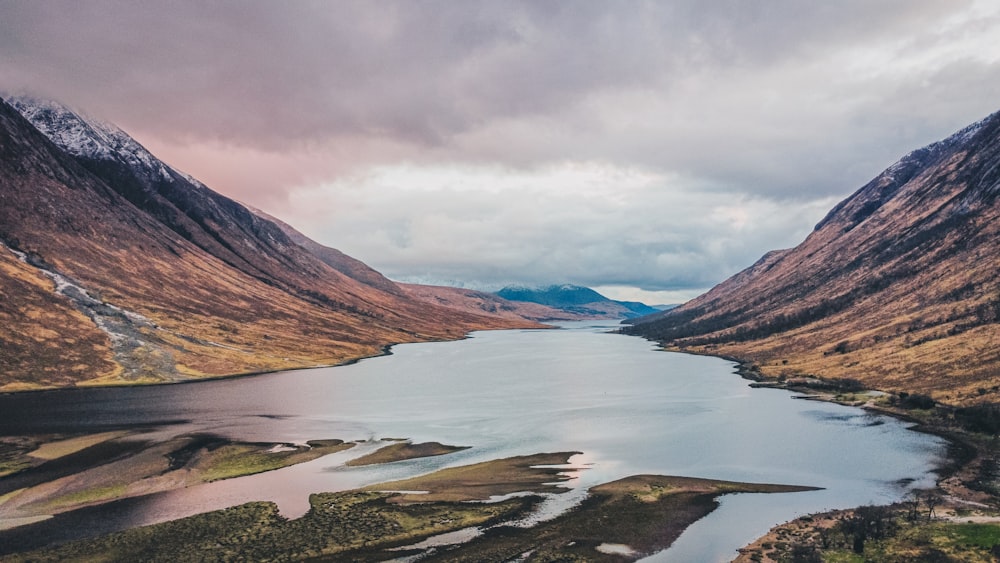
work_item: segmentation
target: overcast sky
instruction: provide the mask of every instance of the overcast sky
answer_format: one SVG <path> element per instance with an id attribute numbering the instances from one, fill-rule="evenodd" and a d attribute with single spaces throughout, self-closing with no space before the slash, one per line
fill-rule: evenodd
<path id="1" fill-rule="evenodd" d="M 765 251 L 798 244 L 831 207 L 908 151 L 948 135 L 1000 108 L 1000 2 L 949 0 L 614 1 L 180 2 L 0 0 L 0 89 L 49 96 L 121 126 L 161 158 L 217 190 L 282 218 L 317 240 L 361 259 L 394 279 L 494 288 L 506 283 L 573 283 L 595 287 L 613 297 L 672 303 L 690 298 L 757 260 Z"/>

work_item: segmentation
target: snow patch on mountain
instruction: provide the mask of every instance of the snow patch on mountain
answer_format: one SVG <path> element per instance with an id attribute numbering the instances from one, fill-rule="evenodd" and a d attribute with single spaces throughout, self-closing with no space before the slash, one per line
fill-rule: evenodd
<path id="1" fill-rule="evenodd" d="M 158 177 L 168 181 L 173 181 L 172 171 L 134 139 L 116 126 L 74 110 L 56 101 L 25 96 L 15 96 L 5 100 L 56 145 L 75 156 L 96 160 L 115 160 L 122 161 L 134 170 L 140 170 L 150 177 Z"/>
<path id="2" fill-rule="evenodd" d="M 930 144 L 909 153 L 887 168 L 880 176 L 895 180 L 898 172 L 916 165 L 922 166 L 938 155 L 947 150 L 964 145 L 971 141 L 993 118 L 997 114 L 993 114 L 981 120 L 967 126 L 946 138 Z"/>

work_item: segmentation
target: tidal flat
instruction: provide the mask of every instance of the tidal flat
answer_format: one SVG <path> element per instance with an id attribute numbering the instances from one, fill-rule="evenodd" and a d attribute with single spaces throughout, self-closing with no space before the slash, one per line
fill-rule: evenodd
<path id="1" fill-rule="evenodd" d="M 352 448 L 355 444 L 335 439 L 309 441 L 305 444 L 246 443 L 208 434 L 179 436 L 163 442 L 152 442 L 144 438 L 141 432 L 117 431 L 68 437 L 62 435 L 9 438 L 0 443 L 0 453 L 9 469 L 0 481 L 0 530 L 11 527 L 11 523 L 34 521 L 88 506 L 175 489 L 197 484 L 261 473 L 313 460 L 326 455 Z"/>
<path id="2" fill-rule="evenodd" d="M 443 455 L 469 449 L 469 446 L 454 446 L 441 444 L 437 442 L 430 442 L 414 444 L 406 440 L 401 440 L 379 449 L 372 453 L 347 461 L 345 465 L 354 467 L 359 466 L 380 464 L 419 458 Z"/>
<path id="3" fill-rule="evenodd" d="M 733 363 L 714 358 L 659 352 L 648 341 L 607 333 L 608 325 L 583 325 L 563 330 L 480 332 L 463 341 L 397 346 L 392 354 L 345 366 L 184 385 L 71 390 L 0 396 L 0 440 L 10 441 L 8 462 L 23 469 L 0 480 L 7 499 L 0 508 L 9 523 L 16 504 L 32 515 L 55 514 L 49 520 L 0 532 L 0 554 L 56 546 L 260 501 L 275 503 L 278 516 L 294 522 L 312 510 L 309 495 L 321 492 L 408 493 L 417 502 L 428 502 L 430 494 L 458 494 L 411 481 L 447 470 L 544 453 L 584 452 L 556 463 L 537 464 L 537 469 L 556 470 L 541 481 L 550 491 L 522 485 L 508 494 L 537 496 L 544 499 L 522 517 L 504 521 L 510 528 L 540 529 L 588 501 L 596 487 L 639 475 L 680 475 L 740 483 L 782 483 L 823 488 L 791 494 L 737 494 L 718 497 L 719 507 L 696 521 L 656 559 L 724 562 L 775 525 L 809 512 L 903 499 L 909 490 L 933 485 L 934 469 L 946 451 L 942 440 L 908 430 L 908 423 L 838 405 L 798 400 L 788 390 L 756 389 L 733 373 Z M 472 526 L 400 545 L 440 550 L 452 540 L 471 543 L 501 532 Z M 642 542 L 610 538 L 592 548 L 603 557 L 645 551 Z M 346 449 L 301 462 L 317 452 L 315 438 L 337 438 L 344 441 L 325 445 Z M 56 459 L 32 458 L 40 442 L 54 442 Z M 92 445 L 82 436 L 101 436 L 110 432 L 127 432 Z M 366 492 L 364 488 L 389 483 L 392 490 Z M 465 488 L 487 490 L 470 481 Z"/>
<path id="4" fill-rule="evenodd" d="M 0 561 L 137 561 L 326 560 L 379 561 L 418 553 L 430 561 L 479 561 L 524 558 L 531 561 L 579 560 L 598 561 L 630 561 L 666 548 L 689 525 L 717 507 L 716 496 L 733 493 L 782 493 L 815 490 L 811 487 L 755 484 L 655 475 L 635 476 L 590 488 L 590 495 L 580 504 L 553 518 L 529 527 L 513 525 L 542 504 L 544 496 L 567 491 L 557 483 L 567 478 L 560 469 L 576 451 L 513 457 L 442 470 L 420 477 L 357 490 L 310 495 L 310 510 L 298 519 L 282 517 L 274 503 L 257 502 L 57 546 L 3 556 Z M 473 539 L 452 544 L 415 545 L 422 540 L 470 528 L 476 529 Z M 407 492 L 380 492 L 398 487 L 414 488 Z M 507 497 L 493 502 L 482 502 L 499 495 Z"/>

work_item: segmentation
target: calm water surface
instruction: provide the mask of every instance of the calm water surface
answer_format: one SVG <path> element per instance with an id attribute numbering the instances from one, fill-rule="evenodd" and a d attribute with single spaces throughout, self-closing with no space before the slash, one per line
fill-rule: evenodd
<path id="1" fill-rule="evenodd" d="M 631 475 L 648 473 L 825 487 L 822 491 L 778 495 L 746 494 L 723 497 L 721 508 L 690 528 L 671 549 L 651 557 L 649 561 L 722 561 L 776 524 L 808 512 L 898 500 L 912 486 L 932 486 L 931 468 L 944 452 L 942 440 L 907 430 L 908 424 L 855 409 L 799 399 L 784 390 L 751 389 L 728 360 L 660 352 L 644 339 L 604 333 L 611 325 L 577 324 L 562 330 L 484 332 L 458 342 L 397 345 L 392 354 L 352 365 L 193 384 L 136 388 L 79 390 L 0 396 L 0 435 L 142 426 L 152 429 L 151 437 L 167 438 L 189 432 L 212 432 L 244 441 L 303 442 L 313 439 L 375 440 L 395 437 L 473 447 L 456 454 L 377 467 L 345 468 L 342 462 L 379 446 L 374 443 L 282 470 L 117 503 L 49 523 L 53 539 L 97 529 L 110 530 L 174 518 L 254 500 L 274 500 L 289 517 L 305 512 L 310 492 L 333 491 L 499 457 L 551 451 L 576 451 L 573 490 L 552 503 L 552 507 L 574 503 L 589 486 Z"/>

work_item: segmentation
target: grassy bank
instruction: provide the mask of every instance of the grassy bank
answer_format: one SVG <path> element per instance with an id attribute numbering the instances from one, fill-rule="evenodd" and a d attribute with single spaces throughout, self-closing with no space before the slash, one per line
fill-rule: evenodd
<path id="1" fill-rule="evenodd" d="M 496 520 L 516 517 L 532 507 L 536 499 L 516 498 L 501 503 L 468 505 L 453 503 L 441 503 L 406 506 L 387 502 L 393 494 L 355 491 L 340 493 L 316 494 L 310 497 L 311 508 L 303 518 L 289 520 L 282 517 L 273 503 L 257 502 L 146 527 L 132 529 L 91 540 L 73 542 L 59 547 L 3 557 L 3 562 L 110 561 L 180 562 L 302 560 L 330 557 L 358 561 L 385 559 L 385 550 L 403 545 L 437 534 L 470 526 L 487 525 Z"/>
<path id="2" fill-rule="evenodd" d="M 942 562 L 993 561 L 1000 559 L 1000 439 L 1000 406 L 991 404 L 957 407 L 939 403 L 928 396 L 916 393 L 887 393 L 866 390 L 855 380 L 826 380 L 816 377 L 766 378 L 751 366 L 742 365 L 738 373 L 757 382 L 756 386 L 776 387 L 803 393 L 810 398 L 858 407 L 911 422 L 914 430 L 936 435 L 948 441 L 948 452 L 936 469 L 938 479 L 935 488 L 913 492 L 906 502 L 890 506 L 866 507 L 807 516 L 776 527 L 765 536 L 743 549 L 736 561 L 740 563 L 800 561 L 854 562 L 873 561 L 899 562 L 918 561 Z"/>
<path id="3" fill-rule="evenodd" d="M 161 443 L 146 443 L 140 433 L 122 431 L 70 437 L 54 436 L 6 440 L 0 448 L 1 467 L 8 473 L 0 484 L 0 520 L 50 515 L 125 498 L 155 493 L 202 483 L 265 472 L 313 460 L 355 446 L 340 440 L 314 440 L 304 445 L 238 442 L 208 434 L 183 435 Z"/>
<path id="4" fill-rule="evenodd" d="M 406 555 L 423 554 L 426 561 L 495 561 L 517 559 L 530 552 L 530 561 L 630 561 L 668 547 L 685 528 L 715 509 L 718 495 L 741 492 L 775 493 L 811 490 L 807 487 L 753 484 L 651 475 L 636 476 L 593 487 L 586 501 L 555 518 L 527 528 L 509 525 L 529 514 L 543 498 L 540 492 L 558 491 L 548 481 L 558 478 L 559 468 L 571 456 L 571 452 L 516 457 L 442 470 L 415 479 L 387 484 L 388 489 L 403 485 L 429 491 L 426 496 L 366 490 L 311 495 L 309 513 L 292 521 L 281 516 L 273 503 L 258 502 L 55 547 L 0 558 L 2 562 L 95 561 L 209 561 L 252 560 L 381 561 Z M 431 547 L 414 545 L 429 537 L 475 527 L 487 530 L 475 539 L 453 545 Z M 527 493 L 498 502 L 467 502 L 468 498 L 482 498 L 507 492 Z"/>
<path id="5" fill-rule="evenodd" d="M 582 504 L 552 520 L 546 521 L 529 528 L 508 526 L 498 527 L 471 541 L 431 555 L 422 561 L 461 562 L 501 561 L 519 560 L 527 554 L 526 561 L 579 561 L 610 562 L 633 561 L 668 548 L 686 528 L 718 507 L 717 496 L 731 493 L 775 493 L 814 490 L 808 487 L 753 484 L 680 477 L 642 475 L 630 477 L 591 488 L 589 496 Z"/>

